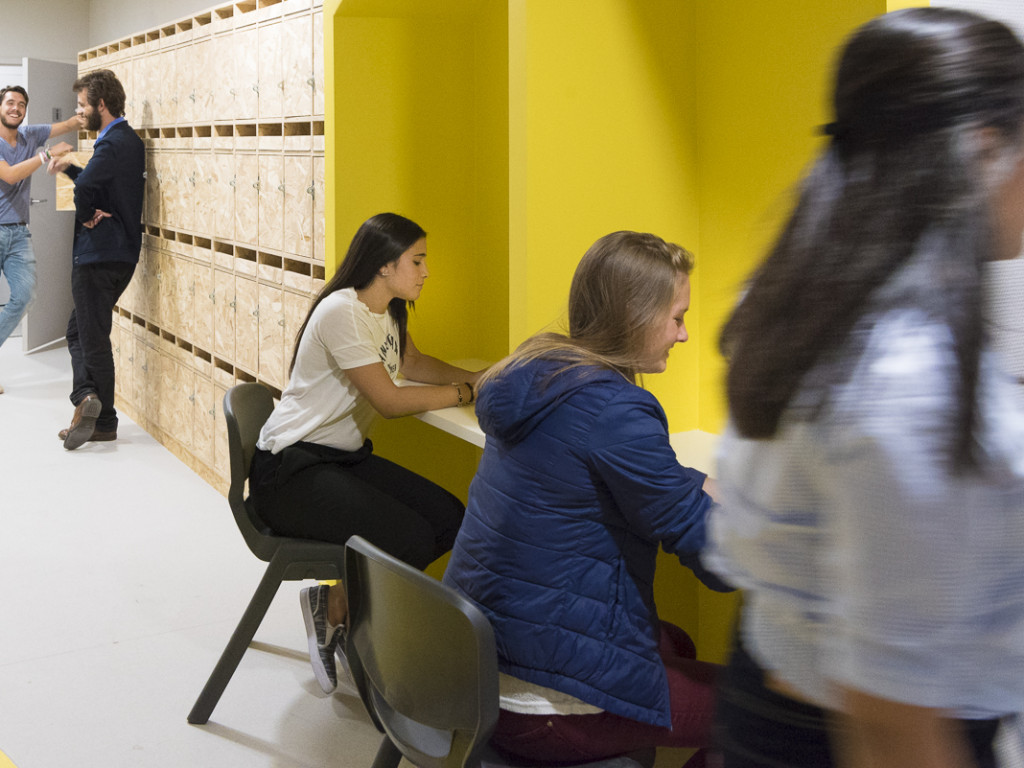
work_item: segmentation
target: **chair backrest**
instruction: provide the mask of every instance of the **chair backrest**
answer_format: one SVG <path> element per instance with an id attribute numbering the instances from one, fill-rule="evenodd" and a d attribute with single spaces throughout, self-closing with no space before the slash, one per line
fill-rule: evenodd
<path id="1" fill-rule="evenodd" d="M 278 545 L 269 538 L 273 535 L 255 513 L 250 502 L 245 497 L 245 487 L 260 431 L 274 408 L 273 396 L 269 390 L 259 383 L 247 382 L 232 387 L 224 396 L 223 409 L 227 425 L 230 471 L 230 485 L 228 493 L 228 500 L 236 522 L 249 548 L 260 560 L 269 561 Z"/>
<path id="2" fill-rule="evenodd" d="M 366 708 L 405 758 L 421 768 L 459 768 L 476 766 L 498 717 L 498 677 L 496 648 L 491 624 L 477 607 L 447 586 L 389 555 L 355 535 L 346 544 L 346 586 L 349 602 L 349 625 L 346 647 L 350 666 Z"/>

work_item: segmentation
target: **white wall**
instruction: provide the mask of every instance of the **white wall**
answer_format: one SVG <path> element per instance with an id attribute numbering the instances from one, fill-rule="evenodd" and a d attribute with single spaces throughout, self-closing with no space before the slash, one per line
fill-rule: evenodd
<path id="1" fill-rule="evenodd" d="M 89 47 L 89 4 L 80 0 L 0 0 L 0 5 L 3 9 L 3 44 L 0 48 L 0 64 L 21 64 L 23 58 L 30 57 L 68 63 L 76 63 L 78 51 Z"/>
<path id="2" fill-rule="evenodd" d="M 3 44 L 0 48 L 0 64 L 20 64 L 24 57 L 29 57 L 76 64 L 79 51 L 119 39 L 222 4 L 216 0 L 0 0 L 3 22 Z"/>
<path id="3" fill-rule="evenodd" d="M 84 47 L 92 47 L 124 38 L 134 33 L 150 29 L 211 8 L 230 4 L 224 0 L 129 0 L 89 0 L 89 43 Z M 72 3 L 82 0 L 66 0 Z M 36 3 L 40 0 L 29 0 Z"/>

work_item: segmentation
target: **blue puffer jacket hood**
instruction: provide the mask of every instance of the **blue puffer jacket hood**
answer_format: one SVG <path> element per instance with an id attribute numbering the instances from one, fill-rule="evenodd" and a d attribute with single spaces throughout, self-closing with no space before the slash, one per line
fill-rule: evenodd
<path id="1" fill-rule="evenodd" d="M 551 413 L 571 397 L 572 393 L 583 387 L 603 381 L 626 381 L 621 375 L 609 370 L 599 369 L 589 366 L 581 366 L 567 370 L 559 375 L 554 375 L 564 364 L 548 361 L 533 365 L 521 366 L 507 373 L 481 389 L 476 409 L 479 422 L 484 432 L 510 444 L 520 443 Z"/>
<path id="2" fill-rule="evenodd" d="M 713 502 L 701 489 L 705 475 L 680 466 L 669 443 L 666 416 L 654 396 L 614 372 L 589 366 L 562 371 L 564 364 L 541 359 L 509 370 L 480 389 L 476 412 L 488 439 L 444 580 L 482 607 L 494 626 L 501 671 L 521 679 L 564 692 L 610 712 L 651 724 L 669 726 L 668 686 L 658 650 L 659 622 L 653 599 L 653 581 L 658 545 L 693 567 L 705 538 L 705 517 Z"/>

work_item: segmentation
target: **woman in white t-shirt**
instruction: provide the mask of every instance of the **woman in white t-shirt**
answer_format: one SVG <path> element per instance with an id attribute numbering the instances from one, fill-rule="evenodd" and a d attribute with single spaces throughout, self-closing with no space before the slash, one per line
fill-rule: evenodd
<path id="1" fill-rule="evenodd" d="M 373 454 L 367 432 L 378 413 L 388 419 L 472 402 L 479 372 L 469 372 L 419 352 L 407 329 L 407 303 L 417 300 L 427 277 L 425 232 L 415 223 L 397 214 L 379 213 L 359 228 L 339 269 L 317 297 L 298 335 L 288 384 L 279 403 L 262 429 L 250 473 L 250 492 L 257 513 L 277 534 L 342 544 L 357 533 L 396 557 L 422 569 L 450 549 L 464 515 L 464 505 L 453 495 L 419 475 Z M 320 585 L 303 589 L 300 597 L 314 671 L 324 692 L 332 692 L 337 684 L 335 660 L 348 610 L 343 589 Z M 406 378 L 429 386 L 399 387 L 394 381 L 400 371 Z"/>

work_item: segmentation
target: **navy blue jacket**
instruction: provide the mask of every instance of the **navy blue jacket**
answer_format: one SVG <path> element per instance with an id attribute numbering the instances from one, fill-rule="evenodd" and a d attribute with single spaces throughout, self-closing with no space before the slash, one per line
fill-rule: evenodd
<path id="1" fill-rule="evenodd" d="M 78 265 L 106 262 L 138 263 L 142 240 L 142 219 L 145 178 L 145 145 L 126 121 L 111 125 L 103 136 L 95 142 L 93 155 L 84 169 L 71 165 L 64 172 L 75 182 L 74 199 L 76 211 L 75 236 L 73 250 L 74 263 Z M 90 221 L 97 209 L 110 213 L 111 217 L 102 219 L 93 229 L 85 228 L 81 223 Z"/>
<path id="2" fill-rule="evenodd" d="M 666 415 L 654 396 L 612 371 L 588 366 L 554 374 L 562 364 L 543 359 L 514 368 L 482 386 L 476 408 L 487 441 L 479 469 L 471 485 L 465 518 L 455 543 L 444 580 L 482 607 L 494 627 L 501 671 L 518 678 L 570 694 L 607 711 L 647 723 L 668 726 L 670 706 L 666 674 L 657 650 L 660 628 L 652 591 L 658 544 L 705 577 L 696 557 L 705 542 L 705 518 L 713 502 L 701 489 L 706 475 L 679 465 L 669 442 Z"/>

